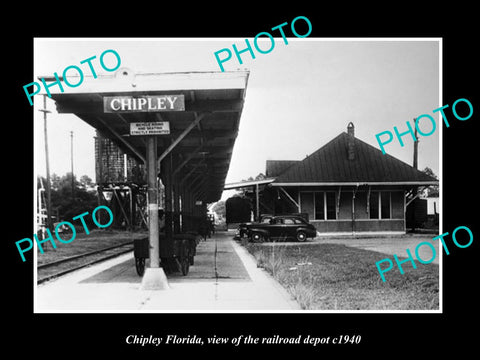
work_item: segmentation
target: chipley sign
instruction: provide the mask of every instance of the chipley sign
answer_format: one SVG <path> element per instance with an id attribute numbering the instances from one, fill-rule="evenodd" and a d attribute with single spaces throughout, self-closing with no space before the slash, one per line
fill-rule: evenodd
<path id="1" fill-rule="evenodd" d="M 184 95 L 158 95 L 156 96 L 144 96 L 138 97 L 126 96 L 104 97 L 104 113 L 144 112 L 178 111 L 185 111 L 185 104 Z"/>

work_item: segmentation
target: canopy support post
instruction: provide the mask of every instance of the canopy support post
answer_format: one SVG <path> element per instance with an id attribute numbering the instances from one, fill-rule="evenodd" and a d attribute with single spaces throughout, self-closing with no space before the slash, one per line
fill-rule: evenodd
<path id="1" fill-rule="evenodd" d="M 146 158 L 147 172 L 148 213 L 149 233 L 149 252 L 150 262 L 149 267 L 145 269 L 144 275 L 142 279 L 141 290 L 165 290 L 170 288 L 164 271 L 160 266 L 159 235 L 159 223 L 157 198 L 158 194 L 157 175 L 156 136 L 147 136 L 147 154 Z"/>

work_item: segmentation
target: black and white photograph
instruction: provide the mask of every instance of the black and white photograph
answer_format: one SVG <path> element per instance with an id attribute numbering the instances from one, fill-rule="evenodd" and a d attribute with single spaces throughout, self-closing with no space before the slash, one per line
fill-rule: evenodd
<path id="1" fill-rule="evenodd" d="M 35 95 L 35 125 L 38 218 L 36 310 L 40 312 L 120 312 L 124 311 L 177 312 L 420 311 L 441 311 L 439 272 L 441 253 L 438 242 L 441 201 L 439 195 L 440 131 L 436 131 L 440 108 L 441 39 L 328 39 L 306 38 L 274 39 L 266 36 L 251 43 L 245 39 L 35 39 L 35 70 L 46 92 Z M 219 68 L 213 53 L 235 54 Z M 64 69 L 60 81 L 53 75 L 56 69 Z M 431 115 L 415 121 L 426 109 Z"/>

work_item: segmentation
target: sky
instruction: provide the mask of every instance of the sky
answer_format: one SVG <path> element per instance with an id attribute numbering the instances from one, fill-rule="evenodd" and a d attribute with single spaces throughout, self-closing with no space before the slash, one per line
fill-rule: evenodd
<path id="1" fill-rule="evenodd" d="M 441 82 L 440 44 L 438 39 L 394 39 L 288 38 L 288 46 L 280 36 L 271 52 L 264 54 L 255 51 L 256 58 L 252 59 L 248 52 L 242 54 L 243 65 L 234 58 L 223 64 L 225 70 L 246 69 L 250 71 L 243 110 L 226 183 L 235 182 L 265 172 L 266 160 L 301 160 L 347 129 L 348 122 L 354 122 L 356 138 L 379 148 L 375 135 L 386 130 L 393 132 L 394 125 L 401 132 L 408 130 L 406 123 L 423 114 L 430 114 L 437 122 L 437 130 L 429 137 L 420 137 L 418 166 L 420 170 L 428 166 L 439 176 L 441 127 L 438 113 L 431 112 L 441 106 Z M 80 61 L 113 48 L 122 58 L 121 68 L 126 67 L 137 73 L 187 71 L 221 71 L 213 53 L 224 48 L 232 49 L 232 43 L 242 50 L 245 46 L 245 38 L 191 39 L 103 39 L 93 38 L 79 39 L 63 38 L 59 39 L 37 38 L 34 42 L 34 77 L 51 75 L 56 71 L 60 76 L 66 66 L 76 65 L 88 72 L 86 64 L 80 66 Z M 47 109 L 51 111 L 47 117 L 50 172 L 61 176 L 70 171 L 70 132 L 73 131 L 74 172 L 77 178 L 87 174 L 95 182 L 94 129 L 74 115 L 57 113 L 53 99 L 47 98 Z M 45 177 L 45 155 L 43 125 L 43 113 L 34 111 L 35 137 L 35 171 Z M 403 136 L 404 148 L 396 139 L 384 147 L 387 153 L 409 164 L 413 162 L 413 140 L 408 136 Z M 420 128 L 426 133 L 430 132 L 432 124 L 421 122 Z M 43 108 L 41 97 L 35 97 L 35 110 Z M 261 49 L 268 49 L 271 40 L 259 41 Z M 106 74 L 97 63 L 96 72 Z"/>

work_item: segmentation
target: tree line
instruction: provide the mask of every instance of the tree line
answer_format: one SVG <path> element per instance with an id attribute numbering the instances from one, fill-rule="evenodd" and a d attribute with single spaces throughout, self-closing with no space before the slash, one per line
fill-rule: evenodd
<path id="1" fill-rule="evenodd" d="M 70 172 L 62 176 L 53 173 L 50 179 L 51 191 L 51 208 L 52 222 L 59 222 L 63 220 L 68 221 L 78 215 L 87 211 L 91 213 L 98 204 L 97 194 L 95 185 L 87 175 L 83 175 L 77 180 L 76 176 Z M 46 189 L 46 177 L 37 177 L 37 189 Z M 46 200 L 46 191 L 45 196 L 41 201 L 44 205 Z"/>

